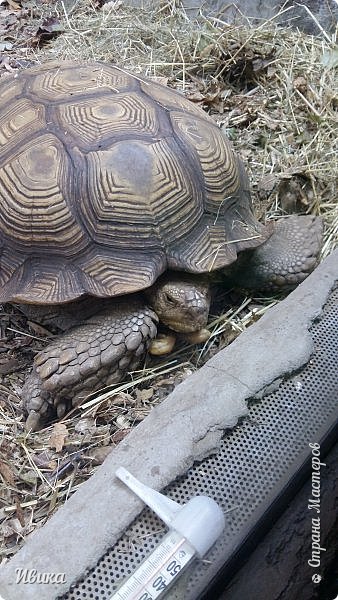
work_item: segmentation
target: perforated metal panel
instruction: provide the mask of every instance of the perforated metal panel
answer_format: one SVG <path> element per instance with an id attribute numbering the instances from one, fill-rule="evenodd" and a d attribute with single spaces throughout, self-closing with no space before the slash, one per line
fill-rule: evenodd
<path id="1" fill-rule="evenodd" d="M 283 381 L 278 389 L 264 397 L 261 401 L 252 400 L 248 418 L 225 435 L 219 453 L 194 466 L 187 474 L 168 487 L 164 493 L 183 504 L 195 494 L 205 494 L 214 498 L 224 510 L 235 509 L 226 514 L 226 526 L 224 534 L 208 554 L 207 561 L 196 562 L 189 572 L 184 592 L 169 592 L 170 597 L 195 600 L 224 564 L 232 558 L 252 530 L 262 519 L 270 507 L 283 492 L 287 483 L 301 467 L 309 454 L 309 442 L 321 441 L 337 418 L 338 378 L 338 289 L 331 294 L 320 318 L 311 329 L 314 342 L 314 351 L 310 361 L 300 372 Z M 94 569 L 61 598 L 65 600 L 108 600 L 124 578 L 131 574 L 162 538 L 165 532 L 163 525 L 149 510 L 144 510 L 116 545 L 105 554 Z"/>

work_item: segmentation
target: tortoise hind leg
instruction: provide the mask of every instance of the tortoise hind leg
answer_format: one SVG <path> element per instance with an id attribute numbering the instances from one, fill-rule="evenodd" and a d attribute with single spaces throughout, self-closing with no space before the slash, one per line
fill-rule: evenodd
<path id="1" fill-rule="evenodd" d="M 117 304 L 99 313 L 55 339 L 43 350 L 36 355 L 32 372 L 27 378 L 23 388 L 22 398 L 25 412 L 28 413 L 26 429 L 36 430 L 40 425 L 40 421 L 56 415 L 62 417 L 68 406 L 78 406 L 87 395 L 105 386 L 120 382 L 128 371 L 133 370 L 139 365 L 146 352 L 151 339 L 155 337 L 157 332 L 157 316 L 152 310 L 141 303 L 126 302 Z"/>
<path id="2" fill-rule="evenodd" d="M 232 284 L 248 289 L 257 289 L 262 290 L 266 289 L 291 288 L 295 286 L 306 278 L 319 262 L 319 256 L 322 244 L 322 220 L 318 217 L 293 215 L 277 221 L 271 237 L 259 247 L 251 251 L 242 252 L 236 263 L 226 270 L 226 276 L 230 278 Z"/>

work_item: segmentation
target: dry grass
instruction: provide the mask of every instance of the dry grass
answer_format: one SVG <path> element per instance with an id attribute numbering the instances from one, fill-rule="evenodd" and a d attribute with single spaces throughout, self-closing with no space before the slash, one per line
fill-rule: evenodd
<path id="1" fill-rule="evenodd" d="M 17 32 L 7 58 L 7 68 L 59 58 L 97 59 L 115 63 L 134 72 L 161 78 L 163 82 L 180 90 L 192 100 L 205 108 L 225 130 L 247 165 L 251 179 L 257 213 L 263 219 L 281 217 L 289 212 L 322 214 L 325 222 L 324 256 L 328 255 L 338 243 L 337 176 L 337 137 L 338 96 L 336 68 L 338 62 L 336 40 L 324 32 L 317 38 L 294 31 L 277 29 L 273 22 L 263 23 L 258 27 L 228 25 L 220 20 L 203 18 L 190 20 L 176 2 L 151 3 L 148 9 L 127 9 L 122 2 L 110 2 L 99 9 L 96 2 L 79 0 L 69 12 L 62 2 L 39 4 L 32 8 L 31 23 L 34 27 L 52 15 L 64 32 L 40 47 L 34 47 Z M 215 352 L 226 345 L 278 300 L 274 298 L 251 298 L 225 293 L 214 308 L 210 323 L 211 337 L 202 349 L 181 345 L 167 361 L 153 361 L 114 390 L 86 403 L 63 421 L 63 430 L 51 426 L 36 434 L 24 432 L 19 398 L 25 371 L 37 349 L 41 346 L 40 331 L 32 331 L 18 312 L 6 306 L 2 313 L 2 354 L 8 360 L 1 363 L 0 398 L 0 426 L 1 438 L 0 483 L 1 555 L 4 561 L 14 553 L 34 528 L 43 524 L 51 513 L 73 493 L 112 447 L 120 441 L 167 393 Z M 13 366 L 6 370 L 9 360 Z"/>

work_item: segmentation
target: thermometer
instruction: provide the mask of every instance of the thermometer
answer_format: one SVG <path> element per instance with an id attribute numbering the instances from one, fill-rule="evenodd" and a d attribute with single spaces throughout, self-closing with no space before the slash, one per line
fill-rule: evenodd
<path id="1" fill-rule="evenodd" d="M 182 573 L 184 568 L 196 557 L 203 557 L 222 533 L 225 525 L 224 514 L 216 502 L 207 496 L 198 496 L 191 498 L 186 504 L 181 505 L 140 482 L 124 468 L 120 467 L 116 472 L 116 476 L 147 504 L 169 527 L 169 531 L 155 549 L 110 598 L 110 600 L 155 600 L 163 596 L 174 581 Z"/>

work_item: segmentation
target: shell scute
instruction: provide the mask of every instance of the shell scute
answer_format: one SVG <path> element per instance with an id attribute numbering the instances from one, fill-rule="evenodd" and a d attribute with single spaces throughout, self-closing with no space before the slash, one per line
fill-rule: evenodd
<path id="1" fill-rule="evenodd" d="M 43 66 L 33 67 L 25 72 L 27 82 L 26 87 L 26 91 L 32 98 L 53 103 L 67 102 L 71 99 L 107 94 L 110 96 L 123 90 L 138 88 L 137 81 L 130 75 L 124 71 L 119 69 L 110 67 L 102 63 L 91 63 L 85 64 L 68 61 L 63 63 L 55 62 L 47 63 Z"/>

